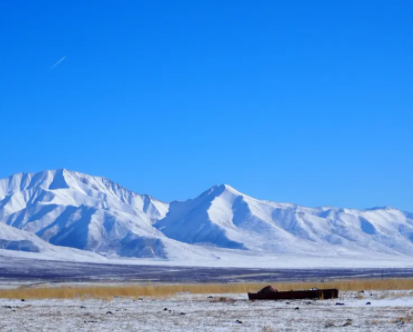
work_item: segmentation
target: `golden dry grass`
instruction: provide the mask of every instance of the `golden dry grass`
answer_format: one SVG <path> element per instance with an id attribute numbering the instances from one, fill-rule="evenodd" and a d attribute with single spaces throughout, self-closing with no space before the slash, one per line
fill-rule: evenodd
<path id="1" fill-rule="evenodd" d="M 327 289 L 328 288 L 337 288 L 341 291 L 382 290 L 413 290 L 413 279 L 386 279 L 384 280 L 374 279 L 364 280 L 343 280 L 327 282 L 278 282 L 256 283 L 198 284 L 149 284 L 118 286 L 104 286 L 106 285 L 87 287 L 70 287 L 48 288 L 24 288 L 0 290 L 0 298 L 35 299 L 56 298 L 60 299 L 67 298 L 90 298 L 111 299 L 116 296 L 136 298 L 141 297 L 167 297 L 172 296 L 178 293 L 186 292 L 194 294 L 215 294 L 255 292 L 270 284 L 281 291 L 303 289 L 308 289 L 314 287 Z"/>

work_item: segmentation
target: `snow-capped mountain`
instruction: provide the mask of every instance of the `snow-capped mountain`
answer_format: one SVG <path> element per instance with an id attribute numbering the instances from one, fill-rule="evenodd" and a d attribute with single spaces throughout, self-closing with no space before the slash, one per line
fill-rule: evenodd
<path id="1" fill-rule="evenodd" d="M 343 209 L 330 207 L 312 208 L 289 204 L 258 200 L 241 193 L 227 185 L 215 186 L 193 199 L 163 203 L 147 195 L 136 194 L 107 179 L 61 169 L 27 174 L 17 174 L 0 181 L 0 249 L 49 252 L 64 251 L 66 247 L 76 248 L 76 252 L 91 252 L 108 257 L 154 258 L 168 260 L 206 260 L 223 259 L 230 256 L 253 257 L 272 255 L 279 257 L 328 257 L 332 258 L 413 257 L 413 215 L 391 208 L 378 208 L 367 210 Z"/>
<path id="2" fill-rule="evenodd" d="M 155 221 L 163 218 L 168 210 L 168 204 L 158 201 L 147 195 L 139 195 L 131 192 L 105 178 L 95 177 L 62 169 L 55 171 L 47 171 L 31 174 L 17 174 L 6 179 L 0 180 L 0 220 L 7 225 L 35 234 L 42 239 L 54 245 L 69 247 L 101 253 L 109 256 L 113 255 L 127 257 L 167 258 L 167 251 L 179 251 L 183 245 L 167 238 L 160 232 L 152 226 Z"/>
<path id="3" fill-rule="evenodd" d="M 256 251 L 303 255 L 313 255 L 338 256 L 342 254 L 359 255 L 377 253 L 396 255 L 400 254 L 413 255 L 413 220 L 411 215 L 395 209 L 389 208 L 362 210 L 331 208 L 310 208 L 289 204 L 258 200 L 243 194 L 228 185 L 222 185 L 214 187 L 192 200 L 171 203 L 169 211 L 165 218 L 156 222 L 156 227 L 170 238 L 189 243 L 211 243 L 220 247 Z"/>

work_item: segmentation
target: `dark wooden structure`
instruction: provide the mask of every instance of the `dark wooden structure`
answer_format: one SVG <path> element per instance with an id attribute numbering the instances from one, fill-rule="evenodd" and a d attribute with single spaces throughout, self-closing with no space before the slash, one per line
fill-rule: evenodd
<path id="1" fill-rule="evenodd" d="M 322 289 L 318 290 L 306 290 L 292 291 L 276 292 L 248 293 L 249 300 L 287 300 L 310 299 L 331 299 L 338 298 L 339 293 L 338 289 Z"/>

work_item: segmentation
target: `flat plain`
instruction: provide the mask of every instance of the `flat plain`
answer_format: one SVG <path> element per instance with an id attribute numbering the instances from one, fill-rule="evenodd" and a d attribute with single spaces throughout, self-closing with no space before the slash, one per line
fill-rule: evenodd
<path id="1" fill-rule="evenodd" d="M 220 268 L 99 264 L 71 262 L 37 261 L 22 259 L 3 259 L 0 265 L 0 331 L 45 331 L 69 332 L 80 331 L 248 331 L 266 332 L 303 331 L 413 331 L 413 269 L 280 269 Z M 260 301 L 248 301 L 246 291 L 257 291 L 268 283 L 281 290 L 337 287 L 340 291 L 340 297 L 334 300 Z"/>
<path id="2" fill-rule="evenodd" d="M 253 282 L 305 280 L 315 281 L 335 279 L 346 279 L 353 278 L 358 279 L 381 278 L 413 278 L 413 268 L 317 268 L 238 268 L 182 266 L 122 264 L 110 264 L 83 262 L 75 262 L 47 260 L 36 260 L 24 258 L 4 257 L 0 255 L 0 283 L 16 280 L 31 282 L 60 282 L 71 281 L 76 282 L 83 281 L 128 281 L 162 283 L 178 282 L 182 283 L 201 282 Z"/>
<path id="3" fill-rule="evenodd" d="M 90 331 L 257 331 L 261 332 L 312 331 L 413 331 L 413 291 L 367 291 L 363 293 L 351 291 L 341 292 L 339 299 L 311 301 L 307 300 L 287 301 L 248 301 L 246 294 L 198 294 L 182 293 L 163 298 L 157 297 L 114 297 L 110 299 L 44 299 L 38 300 L 0 299 L 0 332 L 19 331 L 60 331 L 65 332 Z"/>

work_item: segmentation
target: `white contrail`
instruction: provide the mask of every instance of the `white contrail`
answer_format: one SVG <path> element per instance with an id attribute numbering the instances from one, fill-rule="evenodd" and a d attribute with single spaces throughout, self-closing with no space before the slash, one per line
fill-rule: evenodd
<path id="1" fill-rule="evenodd" d="M 52 70 L 56 67 L 63 61 L 65 60 L 66 56 L 63 56 L 60 60 L 55 63 L 50 69 L 51 70 Z"/>

